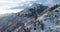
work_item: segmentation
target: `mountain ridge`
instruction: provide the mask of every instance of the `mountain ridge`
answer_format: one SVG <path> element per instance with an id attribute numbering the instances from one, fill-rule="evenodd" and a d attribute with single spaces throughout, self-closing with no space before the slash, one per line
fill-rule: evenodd
<path id="1" fill-rule="evenodd" d="M 44 25 L 43 22 L 45 22 L 45 24 L 50 23 L 50 26 L 51 24 L 54 24 L 53 26 L 55 25 L 55 23 L 46 22 L 44 21 L 42 22 L 40 21 L 40 18 L 39 21 L 37 21 L 39 17 L 41 17 L 42 16 L 43 19 L 42 20 L 45 18 L 45 16 L 43 16 L 46 12 L 44 13 L 44 11 L 47 9 L 47 11 L 52 8 L 50 8 L 48 6 L 45 6 L 41 4 L 36 4 L 35 2 L 31 7 L 26 8 L 23 11 L 16 13 L 6 19 L 5 19 L 4 20 L 0 22 L 1 24 L 0 24 L 0 30 L 1 32 L 18 32 L 19 31 L 19 32 L 28 32 L 29 31 L 30 32 L 29 28 L 31 27 L 32 28 L 33 27 L 34 30 L 33 31 L 36 30 L 36 28 L 34 28 L 35 26 L 38 25 L 38 23 L 40 23 L 41 22 L 42 26 L 41 28 L 43 30 L 44 29 L 43 26 Z M 43 12 L 43 14 L 41 15 L 42 12 Z M 48 7 L 49 9 L 47 9 Z M 22 31 L 20 31 L 22 29 Z M 51 15 L 49 14 L 50 12 L 48 14 Z M 39 27 L 39 26 L 36 26 Z M 21 29 L 20 29 L 21 26 Z M 38 17 L 38 16 L 40 16 Z M 35 24 L 37 24 L 35 25 Z M 34 6 L 35 5 L 35 6 Z M 59 6 L 60 7 L 60 6 Z M 52 10 L 53 11 L 53 10 Z M 41 16 L 40 15 L 41 15 Z M 52 17 L 52 16 L 51 16 Z M 44 18 L 43 17 L 44 17 Z M 49 19 L 49 18 L 48 18 Z M 45 19 L 46 20 L 46 19 Z M 28 28 L 27 28 L 28 27 Z M 47 27 L 46 27 L 47 28 Z M 17 30 L 18 29 L 18 30 Z M 24 30 L 24 31 L 23 31 Z"/>

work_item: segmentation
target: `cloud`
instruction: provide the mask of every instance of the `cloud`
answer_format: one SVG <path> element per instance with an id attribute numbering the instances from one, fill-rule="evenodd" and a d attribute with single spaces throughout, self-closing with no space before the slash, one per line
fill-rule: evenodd
<path id="1" fill-rule="evenodd" d="M 54 4 L 54 0 L 46 0 L 45 4 L 48 5 L 53 5 Z"/>
<path id="2" fill-rule="evenodd" d="M 47 2 L 45 3 L 50 4 L 56 4 L 60 3 L 60 0 L 47 0 Z"/>
<path id="3" fill-rule="evenodd" d="M 13 12 L 17 12 L 17 11 L 17 10 L 4 10 L 10 8 L 12 8 L 17 9 L 15 8 L 20 9 L 18 10 L 19 12 L 20 10 L 21 9 L 25 9 L 24 8 L 32 5 L 32 3 L 40 3 L 45 5 L 52 6 L 57 3 L 60 3 L 60 0 L 0 0 L 0 12 L 1 10 L 0 15 L 2 13 L 7 13 L 7 12 L 8 11 L 8 13 Z M 3 12 L 3 11 L 4 11 L 5 12 Z M 4 9 L 3 9 L 3 8 L 4 8 Z"/>
<path id="4" fill-rule="evenodd" d="M 47 1 L 43 4 L 50 6 L 52 6 L 56 4 L 60 4 L 60 0 L 45 0 Z"/>
<path id="5" fill-rule="evenodd" d="M 23 9 L 27 7 L 31 4 L 35 2 L 37 0 L 20 0 L 25 2 L 20 3 L 16 3 L 19 5 L 15 7 L 11 7 L 11 9 Z"/>
<path id="6" fill-rule="evenodd" d="M 4 0 L 0 0 L 0 14 L 8 13 L 12 13 L 13 11 L 13 13 L 18 12 L 22 10 L 26 7 L 31 3 L 32 3 L 32 1 L 34 2 L 36 0 Z M 11 8 L 12 8 L 15 7 L 13 8 L 18 7 L 20 9 L 10 10 L 8 9 Z"/>
<path id="7" fill-rule="evenodd" d="M 35 1 L 37 0 L 0 0 L 0 2 L 11 3 L 19 3 L 26 2 Z"/>

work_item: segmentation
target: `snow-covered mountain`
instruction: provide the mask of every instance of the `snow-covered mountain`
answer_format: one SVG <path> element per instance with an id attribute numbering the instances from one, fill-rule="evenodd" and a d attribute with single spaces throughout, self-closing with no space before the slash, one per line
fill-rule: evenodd
<path id="1" fill-rule="evenodd" d="M 56 32 L 56 27 L 55 29 L 56 24 L 56 20 L 60 17 L 60 9 L 59 11 L 60 8 L 56 8 L 55 10 L 55 8 L 51 11 L 49 12 L 48 10 L 50 9 L 50 10 L 52 9 L 47 6 L 45 6 L 41 4 L 34 3 L 33 5 L 32 3 L 32 6 L 26 8 L 22 11 L 17 13 L 15 13 L 10 16 L 5 17 L 1 22 L 0 20 L 0 32 Z M 50 13 L 45 13 L 41 15 L 42 12 L 45 12 L 46 11 Z M 58 11 L 58 12 L 57 13 L 57 11 Z M 49 8 L 49 9 L 48 9 L 48 8 Z"/>

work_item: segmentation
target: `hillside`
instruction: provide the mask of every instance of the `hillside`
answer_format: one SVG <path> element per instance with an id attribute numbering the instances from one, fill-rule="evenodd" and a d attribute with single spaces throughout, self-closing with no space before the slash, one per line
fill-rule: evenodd
<path id="1" fill-rule="evenodd" d="M 23 11 L 13 14 L 11 16 L 6 17 L 2 21 L 0 21 L 0 32 L 56 32 L 56 23 L 58 19 L 60 19 L 60 6 L 58 4 L 57 7 L 56 6 L 54 6 L 50 8 L 51 7 L 45 6 L 41 4 L 37 4 L 37 3 L 32 4 L 33 5 L 24 9 Z M 56 7 L 56 8 L 55 7 Z"/>

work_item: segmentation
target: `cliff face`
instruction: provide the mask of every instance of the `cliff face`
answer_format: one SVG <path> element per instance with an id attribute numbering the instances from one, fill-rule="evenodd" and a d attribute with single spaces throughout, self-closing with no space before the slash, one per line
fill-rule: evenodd
<path id="1" fill-rule="evenodd" d="M 41 4 L 34 3 L 33 5 L 24 9 L 23 11 L 19 12 L 5 18 L 2 21 L 0 21 L 0 32 L 40 32 L 41 31 L 41 32 L 49 32 L 51 30 L 52 32 L 56 32 L 55 30 L 56 30 L 55 27 L 56 26 L 56 20 L 60 18 L 60 10 L 59 10 L 60 8 L 57 8 L 58 9 L 52 10 L 52 11 L 48 12 L 50 10 L 46 8 L 49 8 L 48 6 L 45 6 Z M 42 15 L 41 13 L 43 13 Z M 53 29 L 51 29 L 52 27 Z M 46 11 L 47 11 L 47 14 Z M 45 12 L 45 13 L 44 12 Z M 54 28 L 53 27 L 54 27 Z"/>

